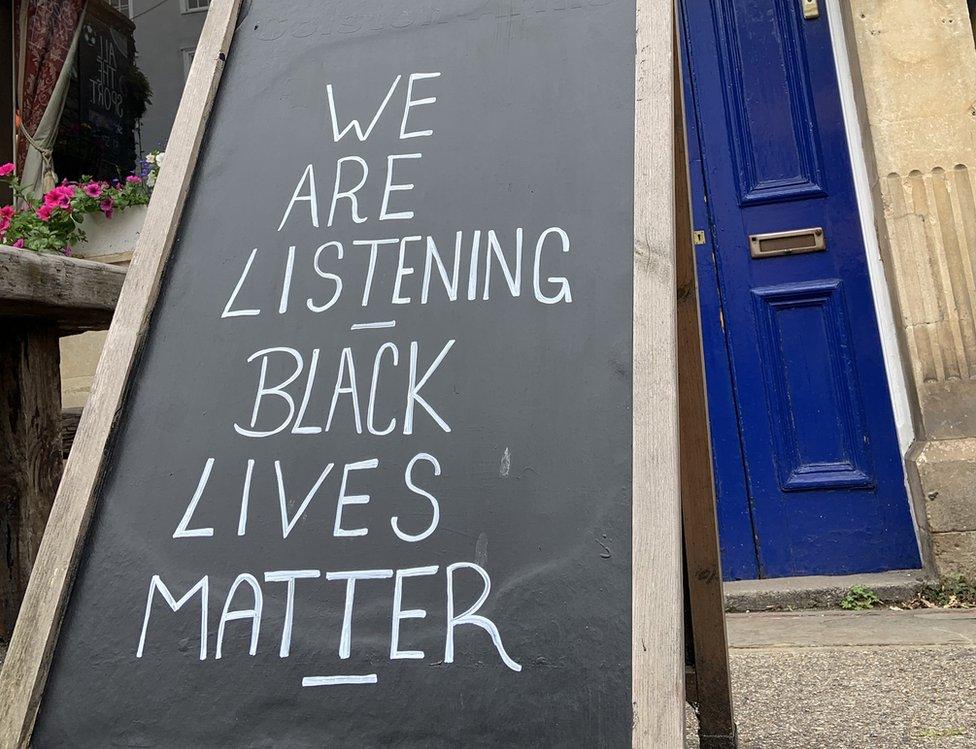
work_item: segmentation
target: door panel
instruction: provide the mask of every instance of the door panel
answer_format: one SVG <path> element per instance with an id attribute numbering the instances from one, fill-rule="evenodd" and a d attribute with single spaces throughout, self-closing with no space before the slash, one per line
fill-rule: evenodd
<path id="1" fill-rule="evenodd" d="M 744 476 L 741 498 L 723 491 L 737 482 L 719 477 L 719 510 L 722 540 L 752 535 L 758 576 L 852 573 L 919 566 L 917 545 L 908 504 L 857 210 L 827 20 L 803 20 L 799 0 L 684 0 L 683 21 L 687 59 L 686 97 L 694 114 L 693 172 L 699 191 L 695 220 L 708 227 L 708 243 L 699 248 L 699 274 L 714 274 L 716 301 L 702 299 L 703 326 L 719 325 L 705 336 L 728 359 L 724 373 L 715 350 L 707 361 L 711 407 L 718 413 L 729 408 L 715 380 L 728 379 L 738 439 L 738 456 L 716 456 L 716 472 L 729 474 L 738 461 Z M 754 258 L 750 251 L 750 235 L 819 227 L 826 244 L 822 251 Z M 715 446 L 716 453 L 735 448 L 719 424 Z M 736 565 L 749 576 L 746 553 L 739 548 Z M 719 307 L 721 320 L 709 320 L 709 308 Z M 748 510 L 726 513 L 723 506 Z"/>
<path id="2" fill-rule="evenodd" d="M 873 487 L 875 482 L 864 442 L 865 427 L 862 402 L 854 369 L 851 338 L 839 280 L 753 289 L 761 353 L 760 367 L 765 374 L 765 391 L 774 451 L 773 460 L 778 470 L 780 489 L 784 491 Z"/>
<path id="3" fill-rule="evenodd" d="M 803 38 L 796 14 L 788 12 L 793 0 L 769 0 L 763 13 L 748 15 L 734 9 L 732 0 L 715 2 L 714 25 L 719 54 L 721 83 L 728 96 L 731 145 L 740 203 L 749 204 L 822 195 L 821 159 L 808 76 L 804 65 Z M 763 69 L 763 76 L 750 75 L 755 69 Z"/>

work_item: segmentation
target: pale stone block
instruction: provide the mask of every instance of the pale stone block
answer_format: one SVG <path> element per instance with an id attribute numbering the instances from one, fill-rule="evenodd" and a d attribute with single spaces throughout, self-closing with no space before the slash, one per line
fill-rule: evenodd
<path id="1" fill-rule="evenodd" d="M 936 165 L 951 167 L 958 163 L 973 165 L 976 154 L 976 123 L 973 110 L 976 88 L 976 53 L 965 0 L 851 0 L 851 16 L 864 90 L 863 94 L 880 177 L 890 173 L 906 174 L 914 169 L 926 171 Z"/>
<path id="2" fill-rule="evenodd" d="M 924 502 L 929 529 L 934 534 L 943 534 L 949 532 L 976 532 L 976 438 L 961 439 L 926 442 L 914 461 Z"/>
<path id="3" fill-rule="evenodd" d="M 62 338 L 60 342 L 61 361 L 62 403 L 63 408 L 83 407 L 87 400 L 95 370 L 107 335 L 107 331 L 94 331 Z"/>
<path id="4" fill-rule="evenodd" d="M 976 253 L 976 181 L 972 170 L 959 166 L 948 170 L 937 167 L 925 173 L 914 171 L 905 176 L 888 174 L 881 182 L 887 268 L 903 332 L 904 354 L 908 356 L 926 437 L 934 439 L 976 436 L 976 326 L 976 286 L 972 259 Z"/>
<path id="5" fill-rule="evenodd" d="M 949 381 L 924 382 L 919 389 L 924 432 L 932 440 L 951 440 L 976 435 L 976 380 L 968 379 L 954 379 Z"/>
<path id="6" fill-rule="evenodd" d="M 932 539 L 934 560 L 937 573 L 942 577 L 960 575 L 970 578 L 976 577 L 976 532 L 971 531 L 963 532 L 932 533 Z"/>

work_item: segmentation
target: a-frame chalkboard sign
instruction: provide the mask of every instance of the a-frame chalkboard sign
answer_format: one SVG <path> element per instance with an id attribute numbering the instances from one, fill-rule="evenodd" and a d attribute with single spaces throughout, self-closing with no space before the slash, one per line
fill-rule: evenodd
<path id="1" fill-rule="evenodd" d="M 682 594 L 676 375 L 671 0 L 402 0 L 353 4 L 315 0 L 213 0 L 155 192 L 40 552 L 0 682 L 0 746 L 600 746 L 681 747 L 683 728 Z"/>

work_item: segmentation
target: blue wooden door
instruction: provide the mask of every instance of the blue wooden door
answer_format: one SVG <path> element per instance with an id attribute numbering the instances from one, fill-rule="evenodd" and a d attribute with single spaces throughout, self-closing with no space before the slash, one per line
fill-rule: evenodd
<path id="1" fill-rule="evenodd" d="M 727 578 L 853 573 L 920 566 L 905 485 L 857 210 L 824 0 L 817 20 L 804 20 L 800 0 L 685 0 L 683 11 L 686 87 L 697 226 L 707 228 L 705 245 L 697 247 L 724 565 Z"/>

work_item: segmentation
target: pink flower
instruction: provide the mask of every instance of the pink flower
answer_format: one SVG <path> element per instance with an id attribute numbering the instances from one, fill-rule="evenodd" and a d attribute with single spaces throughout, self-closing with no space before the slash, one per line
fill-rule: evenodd
<path id="1" fill-rule="evenodd" d="M 114 211 L 114 203 L 111 198 L 107 198 L 102 200 L 99 207 L 106 219 L 111 219 L 113 215 Z"/>
<path id="2" fill-rule="evenodd" d="M 100 197 L 103 191 L 102 185 L 98 182 L 93 181 L 83 186 L 83 190 L 85 194 L 92 198 L 96 198 Z"/>
<path id="3" fill-rule="evenodd" d="M 70 209 L 71 205 L 70 201 L 75 195 L 74 187 L 65 185 L 56 187 L 44 195 L 44 204 L 57 208 Z"/>
<path id="4" fill-rule="evenodd" d="M 36 210 L 36 215 L 40 220 L 45 222 L 49 221 L 55 208 L 53 204 L 46 203 Z"/>
<path id="5" fill-rule="evenodd" d="M 7 177 L 13 174 L 15 170 L 15 166 L 11 161 L 0 166 L 0 177 Z"/>
<path id="6" fill-rule="evenodd" d="M 23 238 L 19 238 L 14 242 L 12 246 L 15 248 L 23 248 L 25 245 Z"/>
<path id="7" fill-rule="evenodd" d="M 11 204 L 6 206 L 0 207 L 0 217 L 9 220 L 13 218 L 15 211 L 14 207 Z"/>
<path id="8" fill-rule="evenodd" d="M 65 246 L 62 251 L 64 255 L 69 257 L 72 255 L 73 249 L 70 245 L 69 246 Z"/>
<path id="9" fill-rule="evenodd" d="M 141 184 L 142 180 L 140 176 L 134 175 L 130 175 L 126 177 L 126 182 L 130 184 Z"/>

